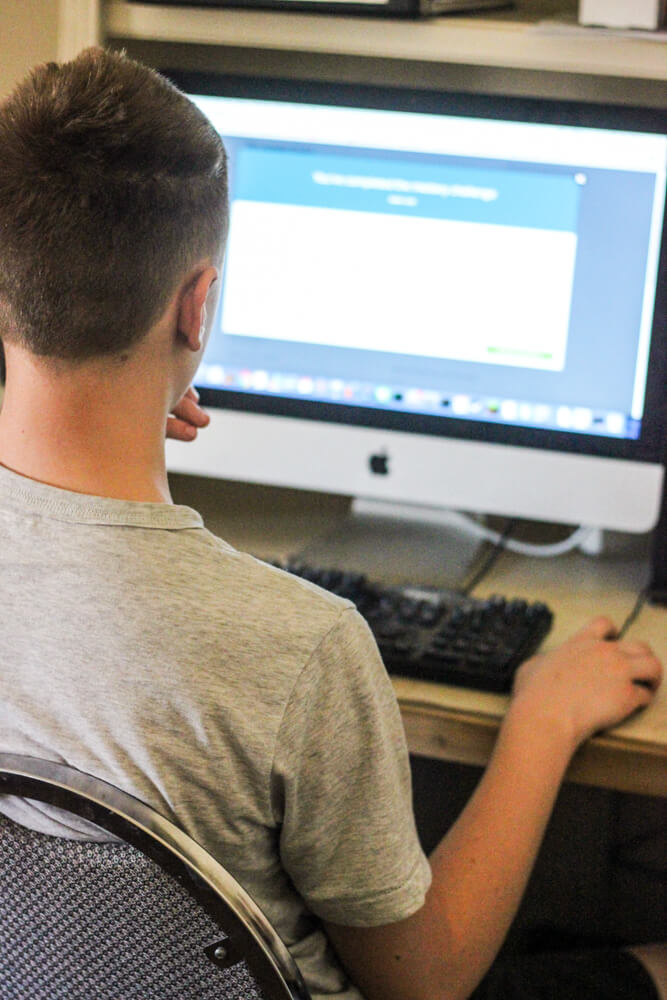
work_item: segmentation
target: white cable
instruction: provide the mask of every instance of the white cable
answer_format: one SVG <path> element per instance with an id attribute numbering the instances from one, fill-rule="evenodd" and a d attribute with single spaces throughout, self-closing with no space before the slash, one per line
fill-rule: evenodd
<path id="1" fill-rule="evenodd" d="M 544 544 L 536 544 L 523 542 L 509 538 L 503 541 L 501 534 L 485 527 L 473 519 L 459 512 L 453 512 L 452 521 L 457 524 L 468 533 L 479 538 L 497 544 L 502 544 L 505 549 L 524 555 L 539 557 L 554 557 L 570 551 L 584 543 L 596 529 L 588 526 L 581 526 L 575 529 L 572 534 L 560 542 Z"/>
<path id="2" fill-rule="evenodd" d="M 497 545 L 501 543 L 505 549 L 524 555 L 539 557 L 555 557 L 580 546 L 591 553 L 599 551 L 600 541 L 599 529 L 589 526 L 579 526 L 565 539 L 557 543 L 537 544 L 511 539 L 504 540 L 501 534 L 482 525 L 474 517 L 453 509 L 416 505 L 405 505 L 382 500 L 355 497 L 351 508 L 354 515 L 395 518 L 396 519 L 456 528 L 468 534 Z"/>

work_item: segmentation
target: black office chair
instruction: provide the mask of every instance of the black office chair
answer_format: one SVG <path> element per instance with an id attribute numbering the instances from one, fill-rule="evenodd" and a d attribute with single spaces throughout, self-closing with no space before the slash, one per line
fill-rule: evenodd
<path id="1" fill-rule="evenodd" d="M 70 840 L 36 833 L 0 815 L 0 1000 L 215 1000 L 310 1000 L 309 994 L 288 951 L 258 907 L 223 867 L 181 830 L 150 807 L 105 782 L 70 767 L 30 757 L 0 753 L 0 794 L 18 795 L 66 809 L 110 832 L 120 840 L 102 843 Z"/>

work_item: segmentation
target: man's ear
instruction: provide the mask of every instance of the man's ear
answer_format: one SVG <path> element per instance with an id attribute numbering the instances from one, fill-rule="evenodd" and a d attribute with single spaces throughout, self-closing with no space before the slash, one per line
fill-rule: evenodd
<path id="1" fill-rule="evenodd" d="M 185 339 L 190 350 L 194 352 L 201 350 L 206 320 L 206 304 L 210 289 L 219 276 L 216 266 L 206 265 L 197 269 L 187 278 L 183 284 L 180 295 L 178 314 L 178 334 Z"/>

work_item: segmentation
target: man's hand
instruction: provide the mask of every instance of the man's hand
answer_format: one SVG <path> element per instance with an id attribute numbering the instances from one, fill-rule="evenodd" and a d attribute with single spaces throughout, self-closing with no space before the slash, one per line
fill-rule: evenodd
<path id="1" fill-rule="evenodd" d="M 595 732 L 615 725 L 651 701 L 661 681 L 662 673 L 661 664 L 646 643 L 635 640 L 614 641 L 615 630 L 612 622 L 606 617 L 598 617 L 555 650 L 536 656 L 521 666 L 514 680 L 514 702 L 527 702 L 534 706 L 536 723 L 544 717 L 545 707 L 549 716 L 566 726 L 574 744 L 573 749 Z"/>
<path id="2" fill-rule="evenodd" d="M 190 387 L 174 407 L 167 420 L 166 431 L 166 437 L 183 441 L 191 441 L 196 438 L 198 430 L 208 425 L 210 418 L 199 405 L 199 395 L 194 387 Z"/>

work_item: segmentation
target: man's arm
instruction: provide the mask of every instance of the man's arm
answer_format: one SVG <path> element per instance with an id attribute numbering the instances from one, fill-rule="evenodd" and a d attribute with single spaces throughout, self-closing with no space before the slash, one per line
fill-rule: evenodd
<path id="1" fill-rule="evenodd" d="M 603 641 L 614 631 L 611 621 L 600 617 L 557 650 L 530 660 L 518 671 L 513 697 L 488 768 L 467 807 L 430 857 L 433 880 L 424 905 L 416 914 L 398 923 L 373 928 L 345 927 L 327 924 L 327 932 L 345 968 L 368 1000 L 462 1000 L 470 994 L 494 959 L 519 905 L 564 774 L 575 749 L 595 731 L 614 725 L 650 701 L 661 679 L 661 665 L 644 643 Z"/>

